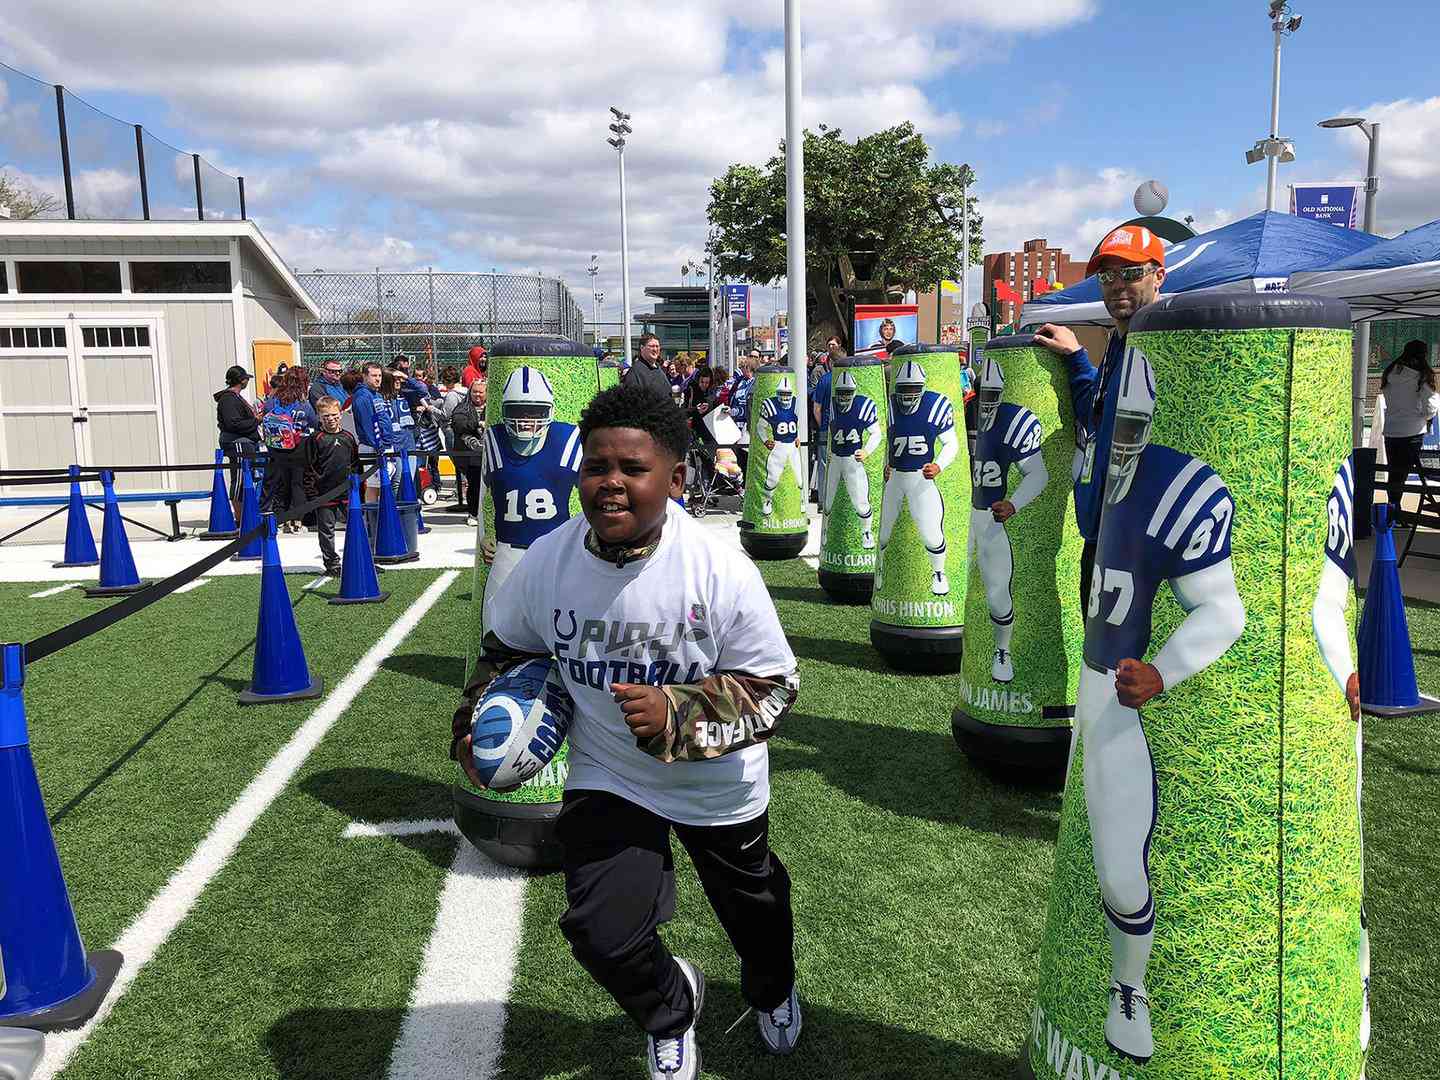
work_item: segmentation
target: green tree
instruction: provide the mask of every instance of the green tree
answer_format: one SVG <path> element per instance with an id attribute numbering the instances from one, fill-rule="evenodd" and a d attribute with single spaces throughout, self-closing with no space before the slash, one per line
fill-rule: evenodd
<path id="1" fill-rule="evenodd" d="M 923 290 L 960 274 L 962 198 L 969 201 L 971 262 L 979 262 L 983 248 L 983 223 L 976 198 L 970 191 L 975 175 L 968 165 L 932 164 L 925 140 L 908 121 L 849 143 L 839 130 L 821 125 L 818 135 L 806 129 L 804 137 L 808 311 L 807 324 L 812 345 L 833 333 L 850 343 L 853 304 L 892 302 L 909 289 Z M 709 211 L 716 275 L 765 285 L 785 277 L 787 257 L 784 143 L 763 167 L 737 163 L 711 183 Z"/>
<path id="2" fill-rule="evenodd" d="M 8 206 L 11 218 L 24 219 L 45 216 L 60 207 L 60 201 L 55 195 L 25 186 L 17 179 L 6 172 L 0 171 L 0 206 Z"/>

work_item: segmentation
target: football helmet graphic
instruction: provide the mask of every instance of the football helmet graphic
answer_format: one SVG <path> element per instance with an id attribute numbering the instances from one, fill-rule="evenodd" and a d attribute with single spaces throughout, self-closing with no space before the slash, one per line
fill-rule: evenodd
<path id="1" fill-rule="evenodd" d="M 776 397 L 782 408 L 788 409 L 793 407 L 795 396 L 791 378 L 788 374 L 781 377 L 776 390 Z"/>
<path id="2" fill-rule="evenodd" d="M 528 455 L 538 449 L 554 415 L 554 397 L 552 387 L 541 372 L 529 367 L 520 367 L 509 376 L 503 388 L 502 401 L 502 418 L 506 431 L 514 442 L 516 451 Z"/>
<path id="3" fill-rule="evenodd" d="M 895 379 L 894 392 L 898 407 L 907 414 L 915 412 L 919 408 L 925 385 L 926 374 L 924 370 L 916 361 L 907 361 L 902 365 Z"/>
<path id="4" fill-rule="evenodd" d="M 842 412 L 847 412 L 853 403 L 858 389 L 854 375 L 849 370 L 843 370 L 837 374 L 834 380 L 832 397 L 835 410 Z"/>
<path id="5" fill-rule="evenodd" d="M 1112 436 L 1106 484 L 1106 504 L 1117 504 L 1123 500 L 1131 488 L 1142 452 L 1149 443 L 1156 397 L 1153 373 L 1147 357 L 1138 347 L 1131 346 L 1127 350 L 1122 364 L 1120 391 Z"/>
<path id="6" fill-rule="evenodd" d="M 980 430 L 989 431 L 994 423 L 1003 394 L 1004 384 L 1004 374 L 996 360 L 982 354 L 982 364 L 978 392 L 979 403 L 978 405 Z"/>

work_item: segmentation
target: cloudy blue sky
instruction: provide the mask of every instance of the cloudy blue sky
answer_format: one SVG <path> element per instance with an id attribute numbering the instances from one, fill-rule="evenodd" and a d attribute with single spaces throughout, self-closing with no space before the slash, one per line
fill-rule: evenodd
<path id="1" fill-rule="evenodd" d="M 598 252 L 607 319 L 618 313 L 618 214 L 614 154 L 604 143 L 608 104 L 630 110 L 635 130 L 628 152 L 633 287 L 677 279 L 680 263 L 702 251 L 707 182 L 733 161 L 764 161 L 783 132 L 782 0 L 612 0 L 353 2 L 343 6 L 257 0 L 180 5 L 154 0 L 10 0 L 0 11 L 0 61 L 73 90 L 98 107 L 246 177 L 250 211 L 289 262 L 304 269 L 502 269 L 564 276 L 589 310 L 585 265 Z M 1153 176 L 1171 189 L 1170 212 L 1212 227 L 1262 207 L 1264 166 L 1247 167 L 1242 154 L 1267 129 L 1271 46 L 1265 0 L 1146 5 L 1110 0 L 805 0 L 805 119 L 861 134 L 909 118 L 927 135 L 937 159 L 971 163 L 984 205 L 987 250 L 1007 249 L 1034 235 L 1086 252 L 1106 227 L 1127 216 L 1134 186 Z M 1440 216 L 1440 43 L 1431 3 L 1403 0 L 1381 6 L 1331 0 L 1294 0 L 1304 25 L 1285 46 L 1281 133 L 1295 138 L 1300 161 L 1282 169 L 1281 181 L 1360 177 L 1364 162 L 1364 136 L 1316 129 L 1319 118 L 1358 112 L 1384 123 L 1380 231 L 1390 234 Z M 0 163 L 43 182 L 48 170 L 28 144 L 47 132 L 25 127 L 26 86 L 12 78 L 0 107 Z M 92 158 L 127 165 L 125 143 L 89 138 Z M 126 199 L 118 178 L 95 169 L 93 199 Z"/>

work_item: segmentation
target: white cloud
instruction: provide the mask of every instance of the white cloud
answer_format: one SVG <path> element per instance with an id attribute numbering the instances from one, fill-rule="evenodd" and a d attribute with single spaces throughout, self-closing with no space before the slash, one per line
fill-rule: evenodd
<path id="1" fill-rule="evenodd" d="M 644 310 L 643 283 L 675 280 L 680 263 L 703 249 L 708 182 L 733 161 L 768 159 L 783 132 L 782 5 L 775 0 L 677 4 L 648 0 L 533 0 L 529 4 L 436 0 L 409 8 L 363 0 L 343 8 L 267 0 L 177 6 L 167 0 L 77 6 L 42 0 L 10 0 L 0 18 L 0 59 L 77 90 L 108 89 L 159 97 L 180 124 L 217 149 L 206 158 L 227 171 L 246 175 L 249 208 L 288 259 L 307 268 L 444 266 L 451 269 L 532 268 L 563 275 L 588 302 L 584 265 L 599 251 L 607 310 L 618 311 L 618 202 L 614 155 L 604 141 L 611 102 L 632 111 L 635 130 L 627 152 L 634 307 Z M 930 139 L 959 132 L 974 122 L 928 97 L 925 82 L 999 51 L 1016 35 L 1054 31 L 1092 16 L 1096 0 L 834 0 L 805 8 L 805 123 L 838 126 L 853 138 L 908 118 Z"/>

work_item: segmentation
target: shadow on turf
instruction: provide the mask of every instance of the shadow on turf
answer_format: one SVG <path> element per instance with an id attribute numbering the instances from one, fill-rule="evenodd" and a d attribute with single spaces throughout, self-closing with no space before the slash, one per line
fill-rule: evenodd
<path id="1" fill-rule="evenodd" d="M 324 770 L 311 774 L 298 784 L 302 791 L 353 821 L 380 822 L 400 820 L 449 819 L 452 814 L 450 784 L 432 778 L 375 767 L 347 767 Z M 454 850 L 435 843 L 435 833 L 396 837 L 395 841 L 423 855 L 436 866 L 450 870 Z"/>
<path id="2" fill-rule="evenodd" d="M 425 679 L 455 689 L 458 700 L 465 667 L 464 658 L 460 656 L 420 653 L 393 654 L 383 661 L 381 666 L 386 670 Z"/>
<path id="3" fill-rule="evenodd" d="M 1007 1080 L 1019 1076 L 1017 1055 L 980 1049 L 806 1003 L 803 1040 L 793 1057 L 782 1062 L 764 1053 L 751 1018 L 727 1036 L 724 1030 L 745 1008 L 735 984 L 709 981 L 698 1034 L 705 1076 L 734 1080 L 783 1076 L 832 1080 L 909 1080 L 920 1075 L 934 1080 Z M 558 1074 L 591 1080 L 643 1077 L 643 1038 L 629 1020 L 617 1013 L 598 1020 L 522 1005 L 508 1007 L 502 1060 L 497 1074 L 511 1080 L 540 1080 Z M 404 1022 L 406 1009 L 309 1008 L 285 1014 L 265 1035 L 265 1046 L 282 1080 L 366 1080 L 386 1074 L 391 1048 Z M 447 1004 L 423 1007 L 415 1020 L 445 1028 L 454 1024 L 489 1025 L 499 1020 L 499 1006 Z M 444 1051 L 436 1045 L 437 1066 Z"/>
<path id="4" fill-rule="evenodd" d="M 850 641 L 786 634 L 787 640 L 797 658 L 814 660 L 869 672 L 887 672 L 892 671 L 878 652 L 868 642 Z"/>
<path id="5" fill-rule="evenodd" d="M 896 814 L 998 834 L 1054 842 L 1058 831 L 1059 794 L 1042 789 L 1020 788 L 996 782 L 972 765 L 956 746 L 950 734 L 863 723 L 839 718 L 792 713 L 781 722 L 777 738 L 802 744 L 811 749 L 799 750 L 772 743 L 770 749 L 771 768 L 777 772 L 803 769 L 818 772 L 831 785 L 868 804 Z"/>

